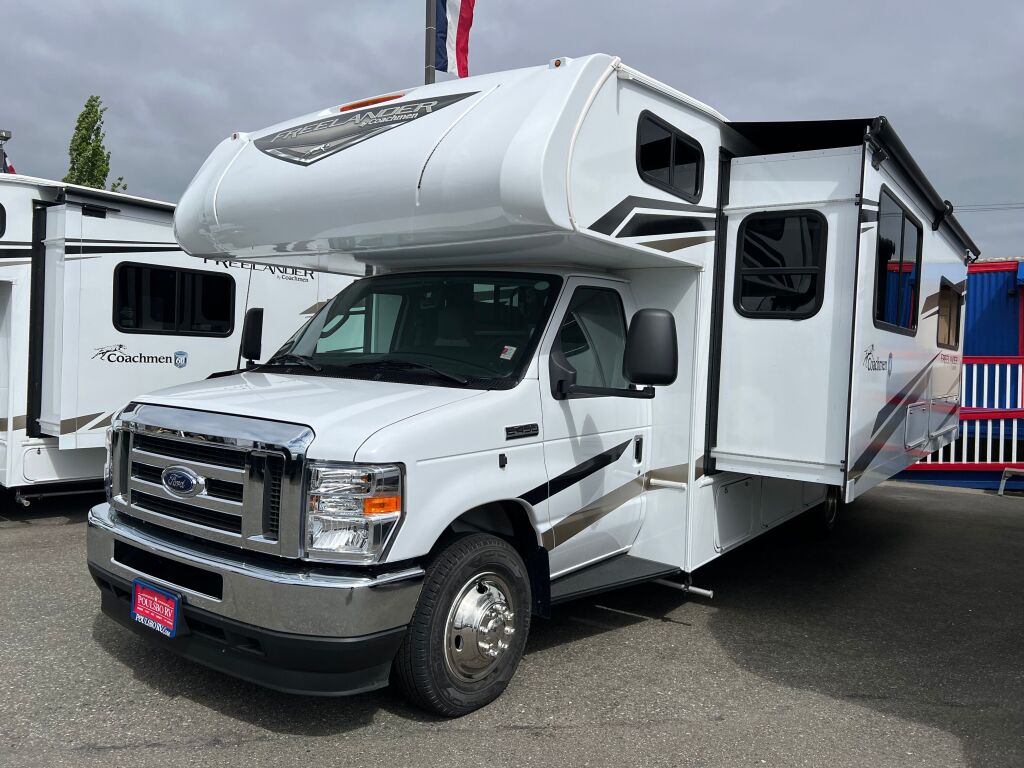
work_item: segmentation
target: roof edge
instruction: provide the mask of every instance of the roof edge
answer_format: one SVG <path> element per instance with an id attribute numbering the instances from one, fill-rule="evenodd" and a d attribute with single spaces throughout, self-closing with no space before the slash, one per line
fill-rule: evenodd
<path id="1" fill-rule="evenodd" d="M 20 174 L 0 174 L 0 182 L 21 183 L 52 188 L 81 198 L 109 202 L 117 202 L 161 210 L 173 211 L 177 205 L 168 202 L 132 195 L 126 193 L 100 189 L 48 179 Z"/>

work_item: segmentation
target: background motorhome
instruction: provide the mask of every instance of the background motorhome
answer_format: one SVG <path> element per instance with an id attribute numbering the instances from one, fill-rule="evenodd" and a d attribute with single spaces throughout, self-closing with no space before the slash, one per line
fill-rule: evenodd
<path id="1" fill-rule="evenodd" d="M 1 174 L 0 179 L 0 486 L 19 490 L 22 498 L 54 483 L 100 479 L 104 460 L 104 436 L 113 412 L 140 393 L 235 368 L 242 322 L 247 307 L 266 307 L 264 360 L 349 279 L 303 269 L 273 268 L 230 261 L 199 261 L 184 255 L 173 238 L 172 204 L 19 175 Z"/>
<path id="2" fill-rule="evenodd" d="M 965 313 L 964 368 L 960 397 L 960 432 L 956 441 L 908 468 L 901 477 L 912 481 L 988 489 L 998 488 L 1005 468 L 1024 469 L 1024 397 L 1021 392 L 1024 379 L 1024 257 L 980 260 L 969 265 L 967 281 L 968 300 Z M 1010 475 L 1007 480 L 1007 489 L 1024 489 L 1024 477 Z"/>

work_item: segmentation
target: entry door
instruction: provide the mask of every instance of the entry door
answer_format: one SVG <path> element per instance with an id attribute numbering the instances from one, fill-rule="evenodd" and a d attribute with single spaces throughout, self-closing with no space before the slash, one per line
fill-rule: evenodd
<path id="1" fill-rule="evenodd" d="M 643 488 L 651 412 L 649 400 L 609 396 L 557 399 L 552 391 L 550 372 L 547 363 L 551 350 L 558 344 L 567 361 L 576 371 L 578 386 L 627 388 L 622 369 L 627 320 L 635 309 L 623 283 L 570 278 L 555 313 L 556 320 L 545 341 L 541 375 L 543 406 L 544 453 L 548 478 L 549 519 L 552 526 L 544 538 L 549 551 L 551 574 L 555 576 L 627 549 L 637 537 L 643 518 Z"/>

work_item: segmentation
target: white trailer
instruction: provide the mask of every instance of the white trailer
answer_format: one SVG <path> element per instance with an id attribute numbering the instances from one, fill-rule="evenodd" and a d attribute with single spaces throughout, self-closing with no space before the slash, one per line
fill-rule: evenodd
<path id="1" fill-rule="evenodd" d="M 104 437 L 114 411 L 137 394 L 236 368 L 242 317 L 253 303 L 267 307 L 267 351 L 271 353 L 325 300 L 351 280 L 335 275 L 321 275 L 303 267 L 271 267 L 223 259 L 203 262 L 187 257 L 175 242 L 172 231 L 173 204 L 20 175 L 0 174 L 0 486 L 12 489 L 23 503 L 34 496 L 58 492 L 68 484 L 102 480 Z"/>
<path id="2" fill-rule="evenodd" d="M 142 632 L 174 635 L 167 647 L 207 665 L 284 690 L 340 695 L 385 685 L 391 674 L 415 702 L 448 716 L 471 711 L 503 691 L 522 653 L 530 619 L 561 600 L 640 581 L 672 579 L 685 590 L 699 567 L 791 517 L 820 506 L 830 523 L 837 507 L 952 439 L 957 429 L 963 284 L 974 245 L 884 118 L 815 122 L 738 123 L 606 55 L 425 86 L 323 111 L 222 142 L 203 166 L 175 213 L 181 247 L 196 257 L 357 273 L 375 268 L 329 303 L 287 347 L 293 366 L 175 388 L 137 399 L 113 421 L 109 501 L 90 514 L 89 559 L 107 613 Z M 235 498 L 209 488 L 210 477 L 233 483 Z"/>

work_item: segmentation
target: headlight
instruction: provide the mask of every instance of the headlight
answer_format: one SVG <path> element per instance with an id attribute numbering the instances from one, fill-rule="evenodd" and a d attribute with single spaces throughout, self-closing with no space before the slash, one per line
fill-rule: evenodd
<path id="1" fill-rule="evenodd" d="M 312 462 L 306 516 L 306 555 L 308 559 L 370 563 L 378 559 L 401 517 L 403 505 L 402 470 L 399 465 L 381 465 L 322 463 Z"/>

